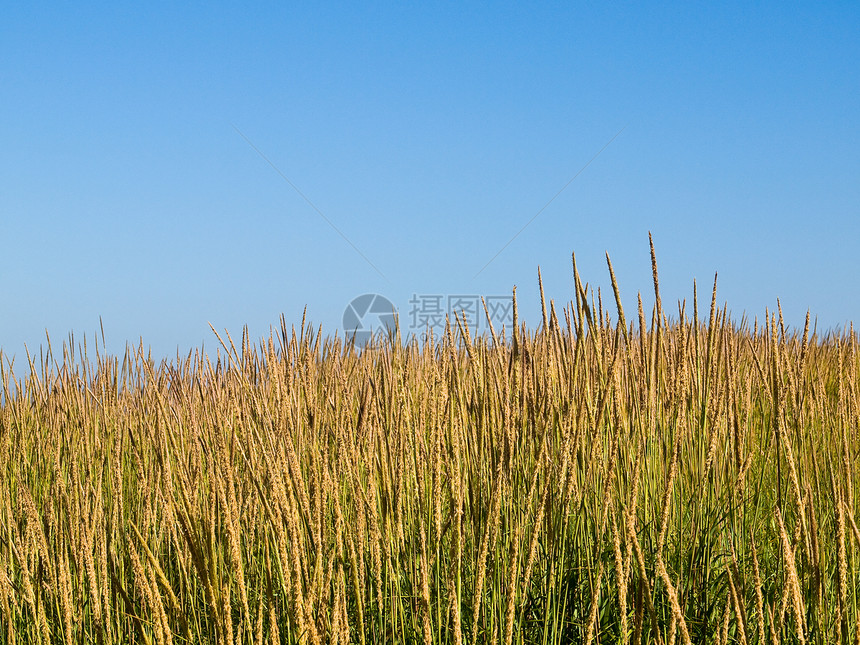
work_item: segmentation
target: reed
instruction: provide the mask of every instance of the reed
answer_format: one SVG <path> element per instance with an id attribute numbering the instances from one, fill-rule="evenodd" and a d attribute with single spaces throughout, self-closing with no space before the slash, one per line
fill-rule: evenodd
<path id="1" fill-rule="evenodd" d="M 377 337 L 361 351 L 317 329 L 281 327 L 256 344 L 224 334 L 214 355 L 197 351 L 158 363 L 139 345 L 116 357 L 68 339 L 27 357 L 29 375 L 20 381 L 0 351 L 0 643 L 424 643 L 428 645 L 470 643 L 850 643 L 860 634 L 860 545 L 855 488 L 860 437 L 857 342 L 853 331 L 825 334 L 787 329 L 780 310 L 753 322 L 733 322 L 712 291 L 709 317 L 699 321 L 696 293 L 691 316 L 680 302 L 675 316 L 661 298 L 652 243 L 655 306 L 627 324 L 612 264 L 606 256 L 616 309 L 583 282 L 574 263 L 574 301 L 559 310 L 541 294 L 541 327 L 470 336 L 468 321 L 457 316 L 439 338 L 405 342 L 398 334 Z"/>

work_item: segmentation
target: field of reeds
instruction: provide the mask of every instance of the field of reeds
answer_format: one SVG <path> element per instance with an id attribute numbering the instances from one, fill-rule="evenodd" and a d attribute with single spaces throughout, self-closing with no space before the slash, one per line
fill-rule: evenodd
<path id="1" fill-rule="evenodd" d="M 3 357 L 0 436 L 0 643 L 348 643 L 661 643 L 860 643 L 860 538 L 856 481 L 860 423 L 857 342 L 853 331 L 819 337 L 815 332 L 786 329 L 778 312 L 757 322 L 731 321 L 712 293 L 668 310 L 661 304 L 655 263 L 655 307 L 624 316 L 613 275 L 614 298 L 585 288 L 574 265 L 573 300 L 564 308 L 543 302 L 543 322 L 536 331 L 515 324 L 513 334 L 471 337 L 462 319 L 451 320 L 445 335 L 421 343 L 382 335 L 361 352 L 315 329 L 282 327 L 257 344 L 221 334 L 219 352 L 156 363 L 139 346 L 116 358 L 71 342 L 33 354 L 21 383 Z"/>

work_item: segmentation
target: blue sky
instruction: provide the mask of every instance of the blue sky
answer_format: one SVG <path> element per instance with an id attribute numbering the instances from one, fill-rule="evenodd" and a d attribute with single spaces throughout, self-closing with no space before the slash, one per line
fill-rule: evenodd
<path id="1" fill-rule="evenodd" d="M 719 271 L 719 299 L 734 315 L 762 316 L 780 297 L 789 324 L 800 325 L 808 308 L 824 330 L 860 320 L 860 91 L 860 6 L 856 3 L 618 3 L 544 4 L 427 3 L 417 7 L 381 3 L 293 5 L 62 3 L 4 6 L 0 13 L 0 281 L 0 345 L 8 357 L 42 345 L 46 328 L 57 344 L 71 331 L 91 338 L 102 318 L 110 352 L 140 338 L 160 357 L 216 344 L 208 323 L 237 334 L 245 323 L 256 340 L 283 316 L 298 325 L 303 312 L 326 333 L 340 332 L 344 307 L 360 293 L 381 293 L 397 305 L 405 327 L 413 295 L 507 295 L 516 283 L 523 317 L 538 323 L 537 266 L 541 266 L 546 294 L 562 305 L 572 297 L 570 253 L 575 250 L 584 280 L 607 289 L 604 252 L 609 250 L 630 314 L 640 290 L 651 304 L 648 232 L 654 233 L 666 308 L 691 295 L 694 278 L 706 294 Z M 477 272 L 611 140 L 606 148 L 476 277 Z"/>

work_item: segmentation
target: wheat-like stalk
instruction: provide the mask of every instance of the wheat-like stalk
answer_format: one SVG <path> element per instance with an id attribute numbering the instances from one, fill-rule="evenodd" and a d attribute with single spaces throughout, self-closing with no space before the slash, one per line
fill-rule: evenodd
<path id="1" fill-rule="evenodd" d="M 852 589 L 859 573 L 853 457 L 859 450 L 860 374 L 853 331 L 792 330 L 780 310 L 734 321 L 713 290 L 703 321 L 694 284 L 692 313 L 682 300 L 674 314 L 664 308 L 652 241 L 653 303 L 638 297 L 636 318 L 628 325 L 612 263 L 606 255 L 616 312 L 605 311 L 607 291 L 590 287 L 573 262 L 573 300 L 557 307 L 538 272 L 541 318 L 535 330 L 523 323 L 514 295 L 504 304 L 516 323 L 499 335 L 491 326 L 497 303 L 484 299 L 485 335 L 460 311 L 441 332 L 417 342 L 397 333 L 359 349 L 306 324 L 290 329 L 284 320 L 257 344 L 247 334 L 216 333 L 216 349 L 158 362 L 140 342 L 114 358 L 75 342 L 51 343 L 23 363 L 30 373 L 20 380 L 0 351 L 0 637 L 11 643 L 83 642 L 320 643 L 422 642 L 426 643 L 668 642 L 849 642 L 860 633 Z"/>

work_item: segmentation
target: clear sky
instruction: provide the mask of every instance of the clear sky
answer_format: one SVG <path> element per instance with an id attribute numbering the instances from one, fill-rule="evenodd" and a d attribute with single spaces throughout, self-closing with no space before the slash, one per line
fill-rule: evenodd
<path id="1" fill-rule="evenodd" d="M 410 299 L 427 305 L 429 296 L 507 296 L 515 283 L 524 319 L 538 324 L 537 266 L 541 266 L 546 294 L 562 305 L 572 297 L 570 252 L 575 251 L 584 280 L 607 289 L 604 251 L 610 252 L 630 315 L 639 290 L 651 304 L 648 231 L 655 237 L 665 308 L 691 296 L 694 278 L 707 302 L 714 273 L 719 272 L 718 298 L 734 315 L 762 316 L 780 298 L 789 324 L 800 325 L 808 308 L 824 330 L 860 320 L 860 15 L 859 3 L 565 3 L 525 6 L 521 3 L 348 3 L 338 4 L 104 3 L 6 3 L 0 11 L 0 347 L 20 365 L 24 345 L 37 350 L 48 330 L 56 344 L 70 333 L 91 338 L 102 318 L 110 352 L 141 339 L 161 356 L 217 344 L 208 324 L 237 333 L 246 323 L 256 340 L 283 316 L 297 326 L 303 312 L 326 333 L 341 333 L 344 308 L 358 294 L 381 293 L 398 306 L 402 327 L 410 327 Z"/>

